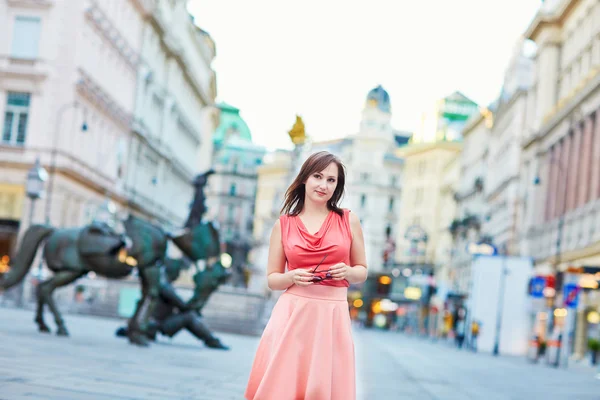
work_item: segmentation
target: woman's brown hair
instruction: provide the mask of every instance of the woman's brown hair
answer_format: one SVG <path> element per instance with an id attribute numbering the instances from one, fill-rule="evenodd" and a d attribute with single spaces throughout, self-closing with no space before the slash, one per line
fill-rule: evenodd
<path id="1" fill-rule="evenodd" d="M 345 181 L 345 168 L 339 158 L 332 154 L 326 151 L 322 151 L 313 154 L 306 159 L 301 168 L 297 176 L 286 192 L 283 206 L 281 212 L 282 214 L 297 215 L 303 210 L 305 198 L 305 183 L 312 174 L 319 173 L 328 167 L 331 163 L 335 163 L 338 168 L 338 172 L 337 185 L 331 198 L 327 203 L 327 208 L 343 217 L 343 210 L 337 205 L 344 193 Z"/>

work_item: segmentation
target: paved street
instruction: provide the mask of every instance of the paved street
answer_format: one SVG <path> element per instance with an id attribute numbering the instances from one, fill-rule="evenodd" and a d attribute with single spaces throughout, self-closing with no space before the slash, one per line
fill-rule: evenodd
<path id="1" fill-rule="evenodd" d="M 212 400 L 241 399 L 258 338 L 222 334 L 218 335 L 234 349 L 228 353 L 206 349 L 187 334 L 181 334 L 171 341 L 163 339 L 149 349 L 135 348 L 122 339 L 112 336 L 120 321 L 67 315 L 66 319 L 72 336 L 68 339 L 36 333 L 31 312 L 0 308 L 0 400 L 37 399 L 69 400 L 108 399 L 208 399 Z M 360 400 L 399 399 L 423 400 L 484 399 L 488 400 L 547 399 L 591 400 L 599 398 L 600 382 L 594 379 L 594 371 L 589 368 L 576 368 L 566 371 L 526 363 L 524 359 L 505 357 L 497 359 L 487 355 L 459 351 L 446 345 L 402 336 L 394 333 L 355 330 L 358 365 L 358 388 Z"/>

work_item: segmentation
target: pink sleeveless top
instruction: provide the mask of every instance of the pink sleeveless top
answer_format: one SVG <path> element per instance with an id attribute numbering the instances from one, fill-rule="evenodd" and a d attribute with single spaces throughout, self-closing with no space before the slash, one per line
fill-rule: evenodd
<path id="1" fill-rule="evenodd" d="M 349 219 L 349 210 L 344 209 L 342 217 L 331 210 L 319 230 L 315 234 L 311 234 L 306 228 L 298 216 L 282 215 L 280 221 L 283 248 L 287 261 L 287 269 L 292 270 L 298 268 L 303 268 L 312 271 L 321 263 L 317 271 L 325 271 L 317 274 L 324 278 L 327 270 L 334 265 L 341 262 L 350 265 L 350 252 L 352 241 L 352 234 Z M 330 286 L 349 287 L 349 281 L 325 279 L 317 284 Z M 326 254 L 327 256 L 322 262 Z"/>

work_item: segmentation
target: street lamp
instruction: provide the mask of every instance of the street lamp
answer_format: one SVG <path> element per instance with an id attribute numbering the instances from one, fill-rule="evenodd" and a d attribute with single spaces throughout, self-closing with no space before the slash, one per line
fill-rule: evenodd
<path id="1" fill-rule="evenodd" d="M 507 259 L 507 254 L 506 247 L 505 245 L 501 255 L 502 258 L 500 286 L 499 291 L 497 308 L 496 319 L 497 317 L 496 326 L 495 338 L 493 352 L 494 357 L 499 355 L 499 346 L 501 331 L 501 327 L 503 314 L 503 310 L 506 281 L 506 277 L 509 272 L 508 272 L 506 263 Z"/>
<path id="2" fill-rule="evenodd" d="M 549 164 L 555 164 L 558 168 L 558 182 L 565 182 L 560 210 L 557 230 L 556 251 L 554 261 L 554 271 L 558 271 L 560 262 L 561 252 L 561 245 L 566 209 L 566 203 L 569 183 L 568 180 L 568 174 L 566 174 L 565 168 L 561 161 L 556 159 L 552 156 L 549 160 Z M 571 319 L 567 317 L 563 328 L 564 330 L 562 337 L 561 351 L 565 357 L 561 357 L 564 366 L 567 367 L 568 349 L 568 330 L 570 330 L 570 325 L 566 322 Z M 548 329 L 549 331 L 551 321 L 553 320 L 553 302 L 549 307 L 550 309 L 548 313 Z M 534 179 L 534 185 L 540 185 L 541 181 L 540 177 L 536 176 Z M 555 293 L 551 296 L 554 297 Z"/>
<path id="3" fill-rule="evenodd" d="M 39 158 L 37 158 L 34 164 L 27 174 L 26 187 L 26 196 L 30 199 L 31 203 L 29 213 L 29 218 L 28 225 L 31 225 L 32 223 L 34 212 L 34 205 L 36 200 L 44 196 L 44 185 L 47 179 L 48 179 L 48 175 L 46 171 L 40 164 Z"/>
<path id="4" fill-rule="evenodd" d="M 46 170 L 42 167 L 38 157 L 34 164 L 28 172 L 26 180 L 26 194 L 30 201 L 29 218 L 26 226 L 32 226 L 33 221 L 35 201 L 44 196 L 44 185 L 48 177 Z M 23 281 L 19 285 L 18 300 L 17 302 L 18 306 L 22 306 L 23 290 Z"/>
<path id="5" fill-rule="evenodd" d="M 94 221 L 104 223 L 114 228 L 115 222 L 115 217 L 117 210 L 117 208 L 114 202 L 109 199 L 108 195 L 104 202 L 97 208 L 96 213 L 94 217 Z"/>
<path id="6" fill-rule="evenodd" d="M 50 223 L 51 199 L 52 201 L 54 177 L 56 172 L 57 141 L 59 136 L 61 123 L 64 113 L 67 109 L 76 108 L 80 105 L 77 101 L 65 104 L 58 109 L 56 123 L 53 135 L 52 149 L 50 165 L 50 177 L 48 187 L 48 194 L 45 207 L 45 222 L 48 226 Z M 81 128 L 82 133 L 88 131 L 88 126 L 84 119 Z"/>

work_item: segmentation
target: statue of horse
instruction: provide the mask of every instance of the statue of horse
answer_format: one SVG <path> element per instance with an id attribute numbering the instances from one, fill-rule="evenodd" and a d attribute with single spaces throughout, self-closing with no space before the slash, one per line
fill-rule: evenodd
<path id="1" fill-rule="evenodd" d="M 27 274 L 35 257 L 38 247 L 45 241 L 43 256 L 49 269 L 55 274 L 37 286 L 37 308 L 35 321 L 38 325 L 40 333 L 50 331 L 43 318 L 44 305 L 48 305 L 55 319 L 58 335 L 68 336 L 68 331 L 52 296 L 55 289 L 70 284 L 91 271 L 106 278 L 122 279 L 130 275 L 133 269 L 137 268 L 142 288 L 142 297 L 138 302 L 136 309 L 128 324 L 129 342 L 139 345 L 148 345 L 147 335 L 149 318 L 156 306 L 160 287 L 161 267 L 166 257 L 167 243 L 169 239 L 192 261 L 206 260 L 213 257 L 218 257 L 220 253 L 219 233 L 213 224 L 195 219 L 195 223 L 176 234 L 168 233 L 158 226 L 135 216 L 130 215 L 123 221 L 124 235 L 118 233 L 106 223 L 94 222 L 81 228 L 56 229 L 46 225 L 33 225 L 25 233 L 9 271 L 0 277 L 0 290 L 5 290 L 21 282 Z M 202 191 L 204 186 L 197 185 L 196 190 Z M 196 198 L 204 198 L 203 194 L 196 193 Z M 197 215 L 197 210 L 191 209 L 190 214 Z M 203 202 L 198 202 L 198 206 L 204 207 Z"/>

